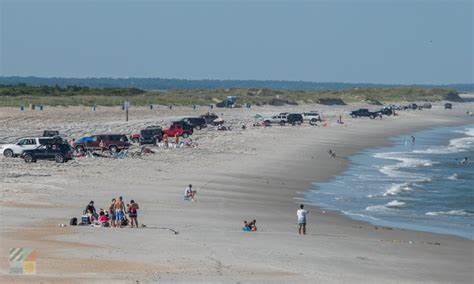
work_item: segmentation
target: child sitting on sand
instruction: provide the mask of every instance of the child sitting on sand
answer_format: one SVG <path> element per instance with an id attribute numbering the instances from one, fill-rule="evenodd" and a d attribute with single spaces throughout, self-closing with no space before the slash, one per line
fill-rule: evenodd
<path id="1" fill-rule="evenodd" d="M 250 228 L 251 231 L 257 231 L 256 222 L 256 220 L 254 220 L 248 224 Z"/>
<path id="2" fill-rule="evenodd" d="M 107 227 L 109 226 L 108 221 L 108 219 L 104 212 L 105 211 L 100 211 L 98 220 L 99 222 L 102 226 L 103 227 Z"/>
<path id="3" fill-rule="evenodd" d="M 251 231 L 251 229 L 248 223 L 246 222 L 248 221 L 244 221 L 243 225 L 242 227 L 243 231 Z"/>

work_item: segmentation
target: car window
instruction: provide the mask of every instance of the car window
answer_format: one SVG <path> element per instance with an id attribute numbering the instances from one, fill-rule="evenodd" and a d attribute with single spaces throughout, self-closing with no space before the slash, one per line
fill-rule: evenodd
<path id="1" fill-rule="evenodd" d="M 91 141 L 96 142 L 97 140 L 97 136 L 92 136 L 91 139 Z"/>
<path id="2" fill-rule="evenodd" d="M 26 145 L 36 145 L 36 143 L 35 139 L 27 139 L 25 146 Z"/>
<path id="3" fill-rule="evenodd" d="M 18 145 L 24 145 L 26 141 L 26 139 L 22 139 L 18 141 L 17 144 Z"/>

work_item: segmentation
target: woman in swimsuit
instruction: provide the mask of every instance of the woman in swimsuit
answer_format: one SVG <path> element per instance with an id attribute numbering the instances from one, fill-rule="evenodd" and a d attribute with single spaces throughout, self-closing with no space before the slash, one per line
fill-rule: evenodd
<path id="1" fill-rule="evenodd" d="M 137 211 L 139 208 L 138 204 L 133 200 L 131 200 L 129 206 L 128 211 L 129 217 L 131 221 L 131 227 L 133 228 L 135 222 L 136 228 L 138 228 L 138 223 L 137 219 L 138 213 Z"/>

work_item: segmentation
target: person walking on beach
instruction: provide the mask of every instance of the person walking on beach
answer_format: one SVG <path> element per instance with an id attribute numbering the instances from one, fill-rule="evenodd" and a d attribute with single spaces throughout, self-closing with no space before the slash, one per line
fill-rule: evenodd
<path id="1" fill-rule="evenodd" d="M 133 228 L 135 222 L 136 228 L 138 228 L 138 223 L 137 218 L 138 214 L 137 210 L 139 209 L 139 205 L 133 200 L 131 200 L 129 205 L 128 212 L 131 224 L 131 228 Z"/>
<path id="2" fill-rule="evenodd" d="M 116 199 L 115 205 L 116 223 L 116 227 L 121 228 L 122 226 L 122 222 L 124 221 L 125 215 L 125 207 L 122 196 L 121 195 L 118 199 L 117 201 Z"/>
<path id="3" fill-rule="evenodd" d="M 297 210 L 297 217 L 299 228 L 299 234 L 306 234 L 306 216 L 308 213 L 308 211 L 304 209 L 304 205 L 302 203 L 299 210 Z"/>

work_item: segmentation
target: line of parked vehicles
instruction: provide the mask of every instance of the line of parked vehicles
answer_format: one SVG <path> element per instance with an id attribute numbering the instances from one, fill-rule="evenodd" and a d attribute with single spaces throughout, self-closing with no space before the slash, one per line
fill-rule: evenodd
<path id="1" fill-rule="evenodd" d="M 186 138 L 193 134 L 194 129 L 201 129 L 206 128 L 208 124 L 213 125 L 217 125 L 224 122 L 217 115 L 210 113 L 197 117 L 187 117 L 180 120 L 172 122 L 170 126 L 166 128 L 159 126 L 148 126 L 141 130 L 139 134 L 126 135 L 124 134 L 102 134 L 82 137 L 70 143 L 60 135 L 59 131 L 49 130 L 45 130 L 42 137 L 28 137 L 20 139 L 15 144 L 8 144 L 0 145 L 0 153 L 8 158 L 15 157 L 19 157 L 23 158 L 25 162 L 30 163 L 39 160 L 53 160 L 59 163 L 63 163 L 73 159 L 74 152 L 97 151 L 107 150 L 113 154 L 129 148 L 132 142 L 139 143 L 140 145 L 149 144 L 155 144 L 162 141 L 165 136 L 172 137 L 178 136 Z"/>

